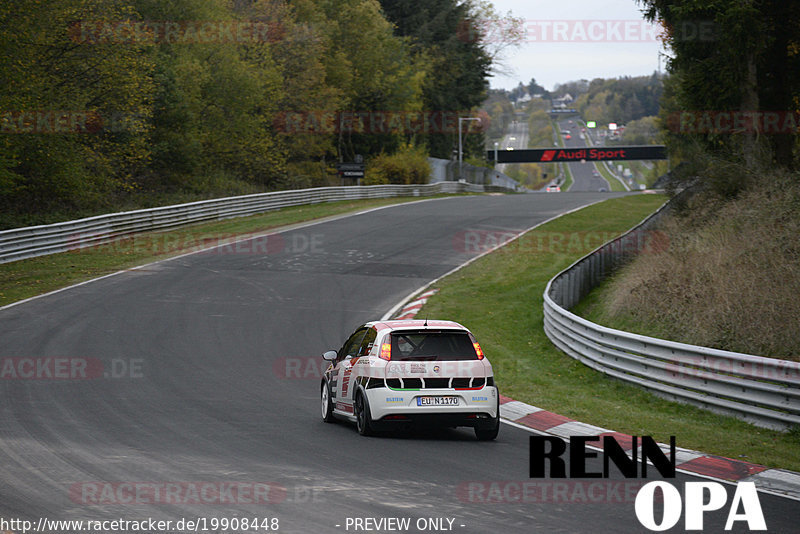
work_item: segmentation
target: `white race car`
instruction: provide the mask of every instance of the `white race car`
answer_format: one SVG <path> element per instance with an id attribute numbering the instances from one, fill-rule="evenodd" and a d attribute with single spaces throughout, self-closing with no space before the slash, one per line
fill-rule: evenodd
<path id="1" fill-rule="evenodd" d="M 321 409 L 324 422 L 332 422 L 336 417 L 355 422 L 361 435 L 370 435 L 377 430 L 392 429 L 415 423 L 454 427 L 461 426 L 473 427 L 478 440 L 495 440 L 499 430 L 499 393 L 495 385 L 492 367 L 471 332 L 460 324 L 450 321 L 395 320 L 370 322 L 359 327 L 345 342 L 340 351 L 327 351 L 322 358 L 331 362 L 321 381 Z"/>

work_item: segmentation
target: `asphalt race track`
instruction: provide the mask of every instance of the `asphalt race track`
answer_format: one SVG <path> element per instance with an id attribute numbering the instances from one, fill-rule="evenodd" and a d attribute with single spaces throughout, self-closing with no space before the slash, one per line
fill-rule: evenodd
<path id="1" fill-rule="evenodd" d="M 458 245 L 463 230 L 520 231 L 562 212 L 617 194 L 564 193 L 557 195 L 467 196 L 400 205 L 300 228 L 275 236 L 267 248 L 253 244 L 195 254 L 143 267 L 0 310 L 0 357 L 28 373 L 24 359 L 64 359 L 60 368 L 37 369 L 34 378 L 0 379 L 0 517 L 29 519 L 117 519 L 278 518 L 280 533 L 354 532 L 346 527 L 348 518 L 408 517 L 415 533 L 418 518 L 453 518 L 452 530 L 462 533 L 601 532 L 645 532 L 636 519 L 633 502 L 614 486 L 605 502 L 587 503 L 556 497 L 539 501 L 516 490 L 528 480 L 528 431 L 505 424 L 496 442 L 478 442 L 470 429 L 363 438 L 348 424 L 325 425 L 320 418 L 318 380 L 322 351 L 337 347 L 358 323 L 379 317 L 409 293 L 479 253 Z M 795 532 L 800 515 L 796 501 L 760 494 L 769 532 Z M 728 510 L 706 515 L 707 531 L 722 531 Z M 76 365 L 93 379 L 47 378 L 70 373 Z M 198 487 L 219 489 L 220 495 L 193 493 Z M 679 475 L 678 482 L 697 479 Z M 602 484 L 626 484 L 620 479 Z"/>
<path id="2" fill-rule="evenodd" d="M 572 163 L 568 163 L 574 182 L 569 192 L 602 191 L 611 191 L 609 184 L 602 176 L 593 174 L 594 164 L 590 162 L 576 162 Z M 573 120 L 566 119 L 559 121 L 559 127 L 562 132 L 569 130 L 572 138 L 568 140 L 564 139 L 564 146 L 570 148 L 588 147 L 587 141 L 580 138 L 581 123 L 577 121 L 577 115 Z"/>

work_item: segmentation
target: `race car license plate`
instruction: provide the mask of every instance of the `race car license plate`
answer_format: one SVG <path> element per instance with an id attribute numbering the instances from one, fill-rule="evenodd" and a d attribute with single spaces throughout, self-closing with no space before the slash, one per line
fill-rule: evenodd
<path id="1" fill-rule="evenodd" d="M 423 397 L 417 397 L 417 406 L 451 406 L 458 405 L 458 397 L 454 396 L 427 396 Z"/>

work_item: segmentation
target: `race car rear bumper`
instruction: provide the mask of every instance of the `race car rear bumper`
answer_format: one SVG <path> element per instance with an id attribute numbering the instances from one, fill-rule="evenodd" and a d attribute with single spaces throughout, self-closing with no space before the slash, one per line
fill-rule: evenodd
<path id="1" fill-rule="evenodd" d="M 498 390 L 493 385 L 474 390 L 432 389 L 416 390 L 396 390 L 388 388 L 377 388 L 366 390 L 372 418 L 376 426 L 393 426 L 410 423 L 443 426 L 459 426 L 480 427 L 493 425 L 498 415 Z M 423 397 L 436 398 L 458 398 L 458 405 L 420 405 L 418 399 Z"/>

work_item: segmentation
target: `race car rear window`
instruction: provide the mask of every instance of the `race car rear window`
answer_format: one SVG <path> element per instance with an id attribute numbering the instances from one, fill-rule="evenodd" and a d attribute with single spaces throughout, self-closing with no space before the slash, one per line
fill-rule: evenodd
<path id="1" fill-rule="evenodd" d="M 391 357 L 393 361 L 448 361 L 477 360 L 478 358 L 469 335 L 465 332 L 448 332 L 426 331 L 424 332 L 395 332 L 391 334 L 391 342 L 392 346 Z"/>

